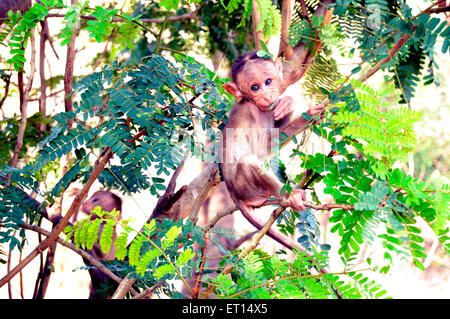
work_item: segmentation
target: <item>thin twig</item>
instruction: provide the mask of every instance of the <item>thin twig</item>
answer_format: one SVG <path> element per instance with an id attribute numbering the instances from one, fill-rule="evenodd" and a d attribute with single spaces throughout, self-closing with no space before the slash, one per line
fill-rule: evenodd
<path id="1" fill-rule="evenodd" d="M 145 290 L 142 292 L 132 297 L 134 298 L 131 299 L 142 299 L 151 297 L 154 291 L 160 287 L 165 283 L 161 281 L 160 281 L 150 288 Z"/>

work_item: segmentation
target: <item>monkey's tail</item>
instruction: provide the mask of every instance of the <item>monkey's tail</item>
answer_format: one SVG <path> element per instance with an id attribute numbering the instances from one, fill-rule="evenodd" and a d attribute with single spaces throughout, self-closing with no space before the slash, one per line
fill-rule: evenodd
<path id="1" fill-rule="evenodd" d="M 230 194 L 237 207 L 241 212 L 245 219 L 257 229 L 260 230 L 264 227 L 264 223 L 260 220 L 254 217 L 254 211 L 253 207 L 248 207 L 241 201 L 237 199 L 231 194 Z M 301 250 L 306 250 L 293 240 L 274 229 L 270 228 L 267 232 L 268 236 L 282 245 L 292 250 L 294 247 Z"/>

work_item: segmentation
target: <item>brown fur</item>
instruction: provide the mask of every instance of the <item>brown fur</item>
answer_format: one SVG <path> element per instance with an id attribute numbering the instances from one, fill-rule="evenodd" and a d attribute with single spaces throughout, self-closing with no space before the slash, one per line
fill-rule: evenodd
<path id="1" fill-rule="evenodd" d="M 6 18 L 7 18 L 7 13 L 10 9 L 14 12 L 21 11 L 22 15 L 30 8 L 31 4 L 31 0 L 1 0 L 0 3 L 0 24 L 2 24 L 2 20 Z"/>

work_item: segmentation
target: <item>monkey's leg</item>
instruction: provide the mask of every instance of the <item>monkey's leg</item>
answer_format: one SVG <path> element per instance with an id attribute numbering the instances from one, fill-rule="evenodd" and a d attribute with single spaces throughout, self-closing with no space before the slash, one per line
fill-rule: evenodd
<path id="1" fill-rule="evenodd" d="M 247 205 L 256 207 L 260 206 L 273 195 L 277 199 L 282 200 L 282 205 L 292 207 L 294 210 L 301 211 L 305 209 L 303 202 L 305 199 L 305 195 L 303 190 L 294 189 L 291 195 L 287 193 L 282 196 L 280 195 L 283 185 L 271 170 L 262 170 L 262 164 L 255 155 L 251 154 L 240 157 L 240 161 L 237 165 L 234 186 L 237 192 L 236 197 Z"/>

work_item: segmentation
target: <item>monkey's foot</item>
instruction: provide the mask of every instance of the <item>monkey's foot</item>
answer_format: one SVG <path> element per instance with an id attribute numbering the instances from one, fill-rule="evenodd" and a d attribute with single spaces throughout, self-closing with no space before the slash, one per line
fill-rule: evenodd
<path id="1" fill-rule="evenodd" d="M 291 194 L 287 193 L 284 194 L 281 203 L 282 206 L 289 207 L 296 211 L 302 211 L 306 209 L 306 206 L 304 205 L 304 201 L 306 201 L 306 196 L 304 190 L 298 189 L 293 189 Z"/>

